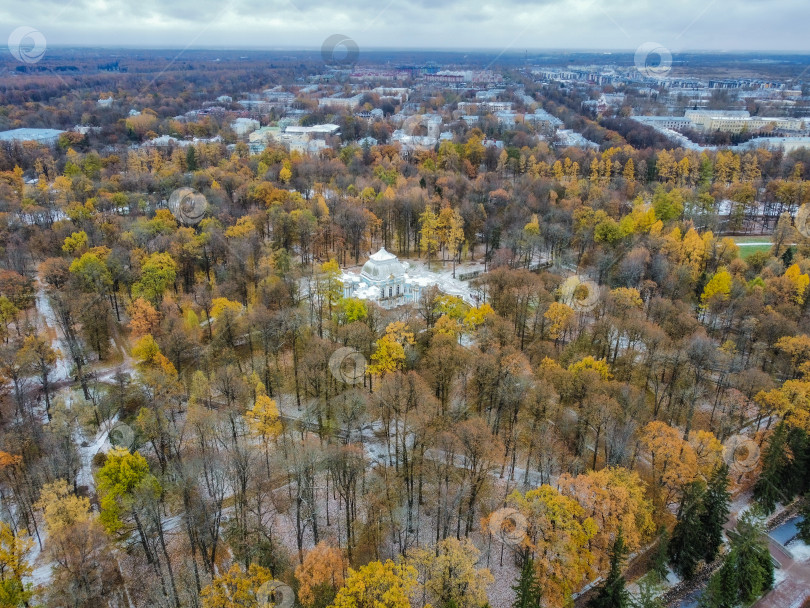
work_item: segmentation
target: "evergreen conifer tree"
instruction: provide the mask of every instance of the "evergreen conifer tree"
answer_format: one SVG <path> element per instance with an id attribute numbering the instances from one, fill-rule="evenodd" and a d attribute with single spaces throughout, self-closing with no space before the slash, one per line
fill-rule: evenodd
<path id="1" fill-rule="evenodd" d="M 528 555 L 524 560 L 520 574 L 515 584 L 512 588 L 517 593 L 513 604 L 513 608 L 541 608 L 540 598 L 542 594 L 535 573 L 535 569 L 534 560 Z"/>
<path id="2" fill-rule="evenodd" d="M 621 529 L 619 529 L 611 549 L 610 558 L 610 569 L 605 580 L 598 589 L 597 595 L 589 601 L 588 608 L 628 608 L 630 604 L 630 596 L 625 587 L 625 580 L 621 572 L 624 561 L 627 555 L 627 549 L 623 537 Z"/>
<path id="3" fill-rule="evenodd" d="M 700 603 L 700 608 L 734 608 L 739 605 L 748 606 L 772 587 L 774 583 L 774 568 L 762 525 L 751 514 L 745 514 L 738 524 L 736 529 L 728 533 L 731 544 L 731 548 L 722 567 L 712 577 Z"/>
<path id="4" fill-rule="evenodd" d="M 705 556 L 705 539 L 701 520 L 703 513 L 703 504 L 702 497 L 706 488 L 702 482 L 698 481 L 688 484 L 685 489 L 679 509 L 677 521 L 669 545 L 669 552 L 670 562 L 674 570 L 685 579 L 690 579 L 694 574 L 697 564 Z"/>
<path id="5" fill-rule="evenodd" d="M 728 467 L 723 464 L 715 469 L 709 481 L 707 489 L 702 499 L 703 506 L 700 518 L 704 536 L 705 548 L 703 558 L 708 564 L 714 560 L 723 541 L 723 530 L 728 517 L 731 496 L 728 490 L 729 481 L 728 474 Z"/>

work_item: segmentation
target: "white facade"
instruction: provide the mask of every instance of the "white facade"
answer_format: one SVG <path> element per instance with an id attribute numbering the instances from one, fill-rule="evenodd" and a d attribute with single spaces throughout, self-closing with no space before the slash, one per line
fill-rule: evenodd
<path id="1" fill-rule="evenodd" d="M 326 107 L 343 108 L 350 110 L 353 110 L 358 107 L 363 96 L 361 93 L 352 97 L 347 98 L 343 97 L 332 97 L 320 98 L 318 102 L 320 108 Z"/>
<path id="2" fill-rule="evenodd" d="M 745 111 L 690 110 L 684 115 L 697 128 L 712 132 L 717 131 L 732 133 L 740 133 L 744 131 L 755 132 L 766 130 L 779 129 L 789 131 L 800 131 L 805 129 L 805 121 L 799 118 L 750 116 L 749 112 Z"/>
<path id="3" fill-rule="evenodd" d="M 344 273 L 342 278 L 344 289 L 344 297 L 351 297 L 360 299 L 377 301 L 383 308 L 392 308 L 410 302 L 418 301 L 424 282 L 410 280 L 407 274 L 407 266 L 399 261 L 396 255 L 389 252 L 383 247 L 369 258 L 362 268 L 360 274 Z"/>

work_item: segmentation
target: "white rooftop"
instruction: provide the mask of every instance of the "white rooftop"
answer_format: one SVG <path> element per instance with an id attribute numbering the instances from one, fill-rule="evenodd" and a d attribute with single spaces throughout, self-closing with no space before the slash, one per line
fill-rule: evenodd
<path id="1" fill-rule="evenodd" d="M 388 252 L 383 246 L 379 251 L 371 255 L 369 259 L 376 261 L 385 261 L 398 258 L 395 254 Z"/>
<path id="2" fill-rule="evenodd" d="M 361 272 L 362 275 L 373 281 L 379 281 L 388 279 L 390 277 L 400 277 L 404 275 L 406 268 L 397 258 L 397 256 L 389 252 L 383 247 L 377 252 L 371 255 L 369 259 L 364 265 Z"/>

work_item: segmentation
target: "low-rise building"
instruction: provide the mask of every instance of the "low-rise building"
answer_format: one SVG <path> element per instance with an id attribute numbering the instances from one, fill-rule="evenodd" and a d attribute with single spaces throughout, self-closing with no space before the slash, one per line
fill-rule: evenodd
<path id="1" fill-rule="evenodd" d="M 541 108 L 537 108 L 533 114 L 527 114 L 523 117 L 525 121 L 535 124 L 537 127 L 547 131 L 554 131 L 564 125 L 563 121 Z"/>
<path id="2" fill-rule="evenodd" d="M 688 128 L 692 128 L 693 124 L 687 117 L 665 116 L 632 116 L 633 120 L 642 124 L 658 129 L 669 129 L 680 132 Z"/>
<path id="3" fill-rule="evenodd" d="M 504 112 L 511 111 L 513 107 L 513 103 L 508 101 L 481 101 L 477 102 L 458 102 L 458 110 L 465 114 L 474 114 L 482 112 Z"/>
<path id="4" fill-rule="evenodd" d="M 344 109 L 353 110 L 358 107 L 363 96 L 362 94 L 358 94 L 351 97 L 330 97 L 320 98 L 318 101 L 319 107 L 344 108 Z"/>
<path id="5" fill-rule="evenodd" d="M 316 125 L 306 126 L 291 125 L 285 128 L 284 132 L 287 134 L 297 134 L 306 135 L 314 137 L 321 136 L 321 137 L 338 134 L 340 128 L 339 125 L 329 123 Z"/>

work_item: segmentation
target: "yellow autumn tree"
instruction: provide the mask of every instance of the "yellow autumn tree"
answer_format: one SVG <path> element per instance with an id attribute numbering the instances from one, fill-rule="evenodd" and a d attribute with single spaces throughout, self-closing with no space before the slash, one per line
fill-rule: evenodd
<path id="1" fill-rule="evenodd" d="M 271 572 L 265 568 L 252 563 L 246 572 L 239 565 L 233 564 L 229 570 L 215 577 L 211 583 L 201 590 L 202 608 L 265 608 L 258 602 L 265 598 L 260 598 L 260 590 L 263 585 L 273 579 Z"/>
<path id="2" fill-rule="evenodd" d="M 377 341 L 375 353 L 371 357 L 372 363 L 368 368 L 370 374 L 382 376 L 395 371 L 401 368 L 405 361 L 405 345 L 412 345 L 414 341 L 414 334 L 407 329 L 405 322 L 398 321 L 387 325 L 385 334 Z"/>
<path id="3" fill-rule="evenodd" d="M 279 412 L 276 401 L 267 396 L 263 383 L 259 382 L 256 385 L 256 395 L 254 405 L 246 411 L 244 417 L 252 434 L 256 437 L 260 438 L 264 446 L 265 458 L 268 474 L 270 474 L 269 443 L 281 434 L 283 429 Z"/>
<path id="4" fill-rule="evenodd" d="M 640 435 L 641 444 L 646 448 L 648 453 L 653 481 L 660 488 L 663 505 L 673 505 L 679 499 L 680 493 L 686 484 L 696 479 L 699 469 L 697 455 L 689 442 L 683 440 L 681 431 L 660 421 L 652 421 L 645 426 Z"/>
<path id="5" fill-rule="evenodd" d="M 496 313 L 489 304 L 484 303 L 477 307 L 470 308 L 465 315 L 463 319 L 463 326 L 469 330 L 474 330 L 486 321 L 487 318 Z"/>
<path id="6" fill-rule="evenodd" d="M 597 525 L 598 531 L 591 543 L 599 569 L 604 570 L 609 559 L 609 553 L 613 540 L 621 528 L 628 551 L 635 552 L 649 539 L 655 530 L 652 502 L 646 497 L 646 487 L 637 472 L 621 467 L 609 467 L 596 471 L 591 471 L 574 477 L 566 473 L 560 476 L 558 484 L 562 493 L 576 500 Z"/>
<path id="7" fill-rule="evenodd" d="M 243 309 L 242 305 L 238 302 L 236 302 L 224 297 L 220 297 L 218 298 L 214 298 L 211 303 L 211 317 L 215 319 L 221 315 L 224 311 L 229 310 L 237 314 L 241 313 Z"/>
<path id="8" fill-rule="evenodd" d="M 801 379 L 793 379 L 785 381 L 780 388 L 767 391 L 761 391 L 754 397 L 761 411 L 765 415 L 777 415 L 789 426 L 810 431 L 810 384 L 806 376 Z"/>
<path id="9" fill-rule="evenodd" d="M 776 342 L 776 348 L 787 354 L 791 359 L 794 369 L 798 369 L 802 364 L 810 360 L 810 336 L 804 334 L 800 334 L 795 336 L 784 336 Z"/>
<path id="10" fill-rule="evenodd" d="M 516 508 L 526 519 L 527 529 L 523 544 L 534 553 L 537 581 L 543 591 L 544 600 L 548 606 L 568 606 L 571 602 L 571 597 L 593 574 L 594 556 L 590 548 L 590 543 L 597 533 L 597 525 L 577 500 L 562 494 L 547 483 L 522 495 L 516 491 L 509 496 L 507 503 Z"/>
<path id="11" fill-rule="evenodd" d="M 335 608 L 411 608 L 411 596 L 417 586 L 417 572 L 415 567 L 402 563 L 373 561 L 361 567 L 357 570 L 350 569 L 344 585 L 338 592 L 331 606 Z"/>
<path id="12" fill-rule="evenodd" d="M 798 264 L 793 264 L 785 271 L 784 276 L 789 279 L 794 289 L 795 294 L 794 297 L 796 303 L 800 305 L 804 304 L 807 288 L 810 283 L 810 276 L 807 274 L 803 274 Z"/>
<path id="13" fill-rule="evenodd" d="M 435 606 L 454 606 L 458 608 L 479 608 L 487 604 L 486 587 L 494 582 L 494 578 L 488 569 L 476 567 L 481 554 L 469 538 L 459 539 L 450 537 L 441 541 L 434 547 L 417 549 L 410 561 L 419 571 L 419 586 Z"/>
<path id="14" fill-rule="evenodd" d="M 442 315 L 435 324 L 433 330 L 435 334 L 445 335 L 456 338 L 460 332 L 462 328 L 461 324 L 456 320 L 447 315 Z"/>
<path id="15" fill-rule="evenodd" d="M 386 334 L 376 342 L 376 351 L 371 356 L 372 363 L 368 368 L 369 374 L 383 376 L 388 373 L 391 373 L 401 368 L 405 360 L 405 352 L 403 346 L 390 336 Z"/>
<path id="16" fill-rule="evenodd" d="M 712 472 L 722 462 L 723 452 L 723 444 L 712 432 L 703 430 L 691 431 L 687 441 L 694 451 L 699 472 L 705 477 L 709 478 Z"/>
<path id="17" fill-rule="evenodd" d="M 160 351 L 159 346 L 151 334 L 146 334 L 140 338 L 132 348 L 132 355 L 138 362 L 139 369 L 160 369 L 165 373 L 172 376 L 177 376 L 177 371 L 173 364 Z"/>
<path id="18" fill-rule="evenodd" d="M 282 427 L 279 412 L 276 401 L 265 394 L 263 385 L 257 384 L 257 391 L 262 391 L 256 395 L 254 406 L 246 412 L 245 417 L 250 429 L 254 435 L 260 437 L 264 440 L 277 437 L 281 433 Z"/>
<path id="19" fill-rule="evenodd" d="M 15 608 L 19 606 L 28 606 L 33 594 L 31 583 L 25 583 L 25 579 L 31 576 L 32 570 L 28 560 L 28 556 L 35 542 L 22 530 L 16 532 L 5 522 L 0 521 L 0 605 L 4 608 Z"/>
<path id="20" fill-rule="evenodd" d="M 41 491 L 39 501 L 35 504 L 35 508 L 43 511 L 43 516 L 49 537 L 54 537 L 75 524 L 87 521 L 91 518 L 91 506 L 88 498 L 75 495 L 65 479 L 60 479 L 52 483 L 46 484 Z"/>
<path id="21" fill-rule="evenodd" d="M 563 336 L 573 321 L 575 314 L 573 309 L 564 303 L 558 302 L 552 302 L 544 313 L 544 317 L 548 324 L 548 334 L 550 338 L 556 340 Z"/>
<path id="22" fill-rule="evenodd" d="M 701 306 L 706 309 L 714 302 L 727 301 L 730 296 L 732 284 L 732 276 L 724 267 L 715 273 L 705 286 L 701 298 Z"/>
<path id="23" fill-rule="evenodd" d="M 83 231 L 73 233 L 69 236 L 65 238 L 62 247 L 63 252 L 71 254 L 78 255 L 86 251 L 89 245 L 89 241 L 87 233 Z"/>
<path id="24" fill-rule="evenodd" d="M 444 205 L 440 211 L 437 218 L 436 230 L 440 246 L 445 250 L 450 252 L 453 258 L 457 255 L 458 249 L 464 238 L 463 226 L 464 222 L 460 213 L 448 205 Z"/>
<path id="25" fill-rule="evenodd" d="M 634 309 L 641 309 L 644 304 L 639 291 L 634 288 L 619 287 L 610 291 L 610 302 L 616 311 L 625 313 Z"/>
<path id="26" fill-rule="evenodd" d="M 601 376 L 603 380 L 610 380 L 612 377 L 609 366 L 603 359 L 596 359 L 591 356 L 587 356 L 582 359 L 570 365 L 568 369 L 572 373 L 577 374 L 587 370 L 591 370 L 596 372 Z"/>
<path id="27" fill-rule="evenodd" d="M 420 225 L 419 240 L 419 248 L 421 252 L 426 254 L 429 268 L 432 254 L 436 253 L 439 246 L 438 217 L 429 204 L 420 216 L 419 221 Z"/>

